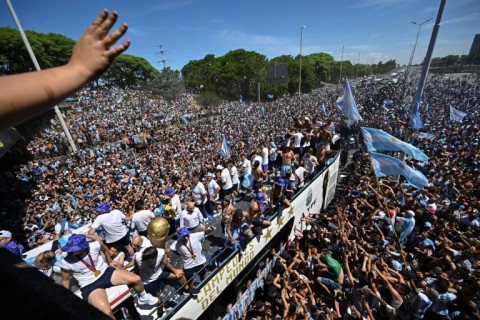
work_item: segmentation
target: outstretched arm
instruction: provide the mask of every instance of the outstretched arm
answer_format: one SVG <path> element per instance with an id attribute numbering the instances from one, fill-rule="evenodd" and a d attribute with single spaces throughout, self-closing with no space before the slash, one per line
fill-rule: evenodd
<path id="1" fill-rule="evenodd" d="M 76 91 L 90 81 L 97 78 L 105 71 L 115 58 L 129 47 L 130 41 L 126 40 L 119 46 L 111 48 L 127 31 L 127 24 L 123 24 L 114 32 L 108 34 L 113 25 L 117 19 L 118 15 L 115 11 L 110 14 L 105 8 L 86 30 L 77 42 L 73 49 L 71 59 L 66 65 L 49 69 L 15 75 L 0 77 L 0 130 L 10 126 L 16 125 L 44 112 Z"/>

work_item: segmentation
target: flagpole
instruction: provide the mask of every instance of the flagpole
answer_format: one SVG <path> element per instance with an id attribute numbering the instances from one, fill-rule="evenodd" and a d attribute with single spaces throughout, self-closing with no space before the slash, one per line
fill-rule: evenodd
<path id="1" fill-rule="evenodd" d="M 427 52 L 423 65 L 422 73 L 420 79 L 414 99 L 414 103 L 422 100 L 423 92 L 431 61 L 436 41 L 440 27 L 443 14 L 446 3 L 446 0 L 441 0 L 441 3 L 438 12 L 436 20 L 432 33 L 430 40 L 429 46 Z"/>
<path id="2" fill-rule="evenodd" d="M 341 83 L 342 69 L 343 65 L 344 53 L 344 44 L 342 47 L 342 57 L 340 67 L 339 81 L 339 85 Z"/>
<path id="3" fill-rule="evenodd" d="M 301 32 L 300 39 L 300 47 L 299 66 L 299 77 L 298 94 L 300 98 L 301 96 L 301 89 L 302 71 L 302 56 L 303 38 L 303 30 L 307 27 L 305 26 L 301 26 L 300 28 Z"/>
<path id="4" fill-rule="evenodd" d="M 28 40 L 13 7 L 10 0 L 6 0 L 7 5 L 20 34 L 32 61 L 37 71 L 41 70 L 35 55 Z M 72 138 L 69 130 L 57 105 L 55 105 L 54 110 L 59 121 L 72 149 L 73 152 L 76 152 L 77 150 L 76 146 Z"/>

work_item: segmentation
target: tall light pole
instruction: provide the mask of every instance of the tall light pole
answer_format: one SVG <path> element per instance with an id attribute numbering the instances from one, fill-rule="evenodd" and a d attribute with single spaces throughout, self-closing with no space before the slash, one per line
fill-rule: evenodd
<path id="1" fill-rule="evenodd" d="M 415 25 L 418 25 L 418 29 L 416 38 L 409 61 L 406 72 L 405 77 L 405 84 L 408 83 L 409 72 L 412 64 L 417 44 L 418 44 L 418 40 L 420 32 L 422 26 L 433 19 L 434 18 L 429 18 L 429 19 L 421 23 L 419 23 L 412 21 L 411 23 Z"/>
<path id="2" fill-rule="evenodd" d="M 300 29 L 301 33 L 300 34 L 300 48 L 299 73 L 299 83 L 298 92 L 300 98 L 301 96 L 301 88 L 302 70 L 302 56 L 303 38 L 303 30 L 307 27 L 305 26 L 301 26 Z"/>

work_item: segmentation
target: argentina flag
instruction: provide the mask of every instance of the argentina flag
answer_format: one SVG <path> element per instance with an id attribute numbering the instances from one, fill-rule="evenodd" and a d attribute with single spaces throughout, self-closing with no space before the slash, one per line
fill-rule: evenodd
<path id="1" fill-rule="evenodd" d="M 455 107 L 450 106 L 450 120 L 452 121 L 459 122 L 463 122 L 463 120 L 467 115 L 467 113 L 466 113 L 454 108 Z"/>
<path id="2" fill-rule="evenodd" d="M 225 136 L 223 134 L 222 141 L 222 142 L 220 150 L 220 155 L 225 158 L 228 159 L 231 157 L 231 153 L 230 148 L 228 144 L 228 142 Z"/>
<path id="3" fill-rule="evenodd" d="M 344 89 L 341 96 L 337 99 L 335 104 L 343 116 L 348 117 L 348 124 L 347 122 L 348 127 L 352 126 L 355 122 L 363 119 L 359 113 L 357 106 L 354 99 L 348 79 L 345 79 Z"/>
<path id="4" fill-rule="evenodd" d="M 378 153 L 370 152 L 373 168 L 376 176 L 380 177 L 402 175 L 406 179 L 409 184 L 418 189 L 422 189 L 429 185 L 428 179 L 419 171 L 407 165 L 403 162 L 393 157 Z"/>
<path id="5" fill-rule="evenodd" d="M 412 130 L 417 131 L 423 128 L 423 123 L 421 118 L 419 114 L 420 100 L 418 100 L 415 104 L 415 105 L 409 118 L 409 124 L 412 129 Z"/>
<path id="6" fill-rule="evenodd" d="M 413 158 L 419 161 L 428 161 L 428 156 L 418 148 L 412 145 L 398 139 L 383 131 L 378 129 L 365 127 L 361 127 L 362 133 L 364 138 L 364 142 L 369 152 L 370 151 L 394 151 L 403 152 Z"/>

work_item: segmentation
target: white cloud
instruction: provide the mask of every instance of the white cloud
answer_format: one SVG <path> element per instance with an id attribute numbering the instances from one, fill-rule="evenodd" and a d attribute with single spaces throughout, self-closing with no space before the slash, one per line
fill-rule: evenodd
<path id="1" fill-rule="evenodd" d="M 452 24 L 464 22 L 469 21 L 477 20 L 480 18 L 478 12 L 475 12 L 471 14 L 466 16 L 456 18 L 443 21 L 442 20 L 442 24 Z"/>
<path id="2" fill-rule="evenodd" d="M 438 8 L 432 7 L 428 7 L 424 9 L 423 12 L 437 12 L 438 10 Z"/>
<path id="3" fill-rule="evenodd" d="M 137 37 L 144 38 L 148 37 L 151 33 L 152 32 L 145 31 L 129 26 L 128 30 L 128 34 L 130 34 Z"/>

